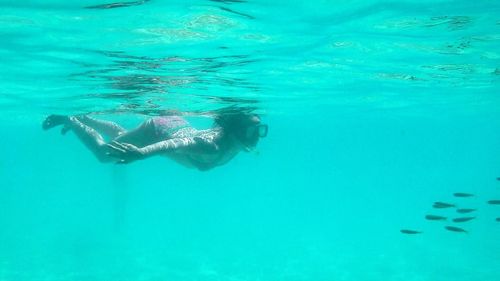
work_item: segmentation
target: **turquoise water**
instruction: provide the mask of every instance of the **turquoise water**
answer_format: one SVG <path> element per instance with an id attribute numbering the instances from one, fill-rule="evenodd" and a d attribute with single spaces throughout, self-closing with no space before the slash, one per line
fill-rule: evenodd
<path id="1" fill-rule="evenodd" d="M 485 204 L 490 199 L 500 199 L 500 86 L 500 5 L 494 1 L 271 1 L 138 1 L 117 5 L 96 1 L 0 1 L 0 280 L 327 280 L 500 280 L 500 222 L 500 206 Z M 56 130 L 44 132 L 40 124 L 49 113 L 72 114 L 92 113 L 99 118 L 118 121 L 131 128 L 166 109 L 182 110 L 195 125 L 205 127 L 211 114 L 228 106 L 255 107 L 269 127 L 269 135 L 260 141 L 257 153 L 242 153 L 226 165 L 207 172 L 187 169 L 160 157 L 125 165 L 99 164 L 71 132 L 62 137 Z M 455 209 L 432 209 L 435 200 L 478 209 L 473 220 L 462 224 L 424 220 L 428 213 L 458 218 Z M 468 234 L 446 231 L 446 224 L 466 228 Z M 453 192 L 473 192 L 472 198 L 453 198 Z M 412 229 L 424 232 L 416 235 L 401 234 L 400 229 Z"/>

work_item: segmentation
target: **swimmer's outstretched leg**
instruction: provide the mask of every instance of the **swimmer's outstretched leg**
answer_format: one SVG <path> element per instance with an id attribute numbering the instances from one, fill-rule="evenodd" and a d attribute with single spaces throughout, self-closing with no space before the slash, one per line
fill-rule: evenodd
<path id="1" fill-rule="evenodd" d="M 53 115 L 49 115 L 42 124 L 43 129 L 46 130 L 59 126 L 63 126 L 62 133 L 64 134 L 69 130 L 73 130 L 77 136 L 84 144 L 87 148 L 93 152 L 100 162 L 110 162 L 115 160 L 106 154 L 108 149 L 107 149 L 105 140 L 97 130 L 90 126 L 90 124 L 95 125 L 111 136 L 123 134 L 126 130 L 115 123 L 97 120 L 84 116 L 76 117 L 78 116 Z M 86 121 L 86 124 L 81 121 Z"/>
<path id="2" fill-rule="evenodd" d="M 85 125 L 89 126 L 93 128 L 97 131 L 103 134 L 112 139 L 113 139 L 125 133 L 126 131 L 124 128 L 119 125 L 115 123 L 110 121 L 98 120 L 85 115 L 81 116 L 78 116 L 78 120 L 85 124 Z"/>
<path id="3" fill-rule="evenodd" d="M 86 125 L 107 136 L 111 139 L 113 139 L 127 132 L 124 128 L 117 124 L 113 122 L 95 119 L 90 117 L 86 115 L 79 115 L 81 116 L 76 116 L 80 122 Z M 43 129 L 47 130 L 60 125 L 65 125 L 60 133 L 65 134 L 71 128 L 67 126 L 67 122 L 69 117 L 64 115 L 49 115 L 43 123 Z"/>

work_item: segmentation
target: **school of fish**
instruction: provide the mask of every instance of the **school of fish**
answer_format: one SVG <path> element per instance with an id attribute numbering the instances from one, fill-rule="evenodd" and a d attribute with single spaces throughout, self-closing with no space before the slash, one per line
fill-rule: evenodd
<path id="1" fill-rule="evenodd" d="M 455 224 L 460 224 L 464 223 L 469 222 L 476 219 L 476 216 L 457 216 L 449 219 L 447 216 L 443 216 L 438 214 L 429 214 L 425 215 L 425 220 L 437 222 L 440 221 L 451 222 Z M 474 213 L 478 210 L 477 208 L 463 207 L 459 207 L 458 204 L 447 202 L 439 201 L 433 202 L 432 208 L 436 209 L 450 209 L 455 208 L 456 213 L 461 214 L 465 214 Z M 456 192 L 452 194 L 457 200 L 463 200 L 469 198 L 476 197 L 476 195 L 471 193 L 461 192 Z M 469 233 L 469 231 L 463 228 L 453 225 L 448 225 L 450 224 L 444 226 L 444 229 L 451 232 L 462 233 Z M 418 234 L 422 234 L 423 231 L 415 229 L 402 229 L 399 231 L 403 234 L 413 235 Z M 486 204 L 493 205 L 500 205 L 500 199 L 492 199 L 485 202 Z M 500 217 L 496 217 L 493 221 L 500 222 Z M 500 181 L 500 176 L 495 180 Z M 461 201 L 460 204 L 461 204 L 465 201 Z"/>

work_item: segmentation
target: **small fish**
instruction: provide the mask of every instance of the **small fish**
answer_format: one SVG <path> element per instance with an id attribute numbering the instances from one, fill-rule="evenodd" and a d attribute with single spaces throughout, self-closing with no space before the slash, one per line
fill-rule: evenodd
<path id="1" fill-rule="evenodd" d="M 461 218 L 457 218 L 453 219 L 453 222 L 465 222 L 475 219 L 475 217 L 459 217 Z"/>
<path id="2" fill-rule="evenodd" d="M 457 209 L 457 213 L 463 213 L 461 214 L 473 212 L 477 210 L 475 209 L 470 209 L 465 208 L 461 209 Z"/>
<path id="3" fill-rule="evenodd" d="M 438 221 L 443 220 L 447 220 L 447 218 L 442 216 L 431 215 L 427 215 L 424 217 L 428 220 L 433 220 Z"/>
<path id="4" fill-rule="evenodd" d="M 406 234 L 420 234 L 423 232 L 419 231 L 406 229 L 404 229 L 400 230 L 401 233 Z"/>
<path id="5" fill-rule="evenodd" d="M 500 181 L 500 177 L 497 177 L 496 180 L 499 181 Z"/>
<path id="6" fill-rule="evenodd" d="M 496 220 L 498 222 L 500 222 L 500 217 L 497 217 Z"/>
<path id="7" fill-rule="evenodd" d="M 452 226 L 445 226 L 445 230 L 446 229 L 450 231 L 457 232 L 468 233 L 467 231 L 461 228 L 456 227 Z"/>
<path id="8" fill-rule="evenodd" d="M 441 202 L 435 202 L 433 205 L 434 208 L 447 208 L 456 207 L 454 206 L 456 205 L 447 203 Z"/>
<path id="9" fill-rule="evenodd" d="M 487 203 L 489 204 L 496 205 L 500 205 L 500 200 L 489 200 Z"/>
<path id="10" fill-rule="evenodd" d="M 475 195 L 468 193 L 463 193 L 460 192 L 452 194 L 456 197 L 472 197 Z"/>

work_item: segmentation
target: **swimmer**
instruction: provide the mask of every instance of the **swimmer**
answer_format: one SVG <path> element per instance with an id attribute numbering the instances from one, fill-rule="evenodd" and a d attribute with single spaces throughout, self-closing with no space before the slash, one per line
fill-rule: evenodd
<path id="1" fill-rule="evenodd" d="M 42 124 L 44 131 L 61 125 L 63 134 L 71 129 L 89 150 L 97 157 L 100 162 L 113 162 L 124 164 L 158 155 L 165 156 L 187 167 L 194 168 L 205 171 L 224 164 L 231 160 L 241 151 L 250 151 L 254 150 L 260 138 L 267 136 L 268 126 L 261 123 L 258 115 L 245 112 L 237 112 L 218 115 L 214 119 L 213 125 L 210 129 L 200 130 L 193 128 L 188 121 L 179 116 L 168 116 L 154 117 L 145 121 L 135 129 L 128 131 L 114 122 L 98 120 L 86 115 L 73 116 L 57 115 L 49 115 Z M 110 140 L 106 142 L 103 135 Z"/>

